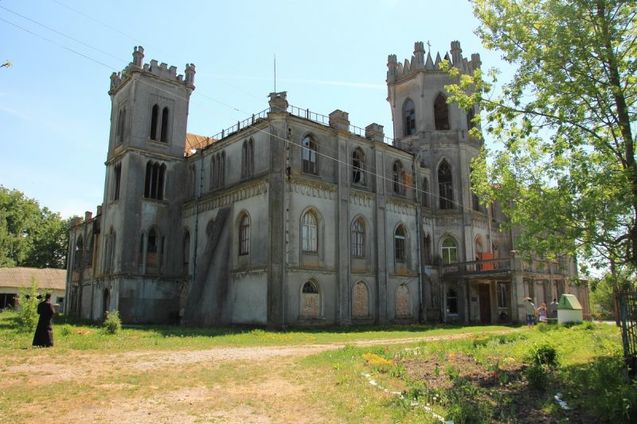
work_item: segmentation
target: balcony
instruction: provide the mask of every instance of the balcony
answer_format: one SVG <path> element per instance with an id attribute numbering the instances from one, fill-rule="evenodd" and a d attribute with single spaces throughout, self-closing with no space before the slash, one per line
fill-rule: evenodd
<path id="1" fill-rule="evenodd" d="M 506 277 L 510 278 L 512 272 L 522 273 L 524 278 L 541 279 L 562 279 L 566 277 L 568 273 L 566 265 L 560 262 L 541 260 L 524 260 L 514 257 L 506 257 L 508 258 L 486 259 L 473 261 L 445 264 L 441 266 L 441 272 L 444 278 L 448 278 L 453 277 L 458 278 L 477 279 L 502 277 Z"/>

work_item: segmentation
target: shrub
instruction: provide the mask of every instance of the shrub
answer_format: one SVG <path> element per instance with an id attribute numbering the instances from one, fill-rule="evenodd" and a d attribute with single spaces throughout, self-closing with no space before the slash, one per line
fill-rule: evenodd
<path id="1" fill-rule="evenodd" d="M 39 302 L 38 297 L 38 288 L 34 278 L 32 278 L 30 287 L 25 289 L 21 289 L 18 296 L 19 307 L 17 309 L 17 322 L 21 331 L 29 332 L 34 330 L 38 321 L 37 306 Z"/>
<path id="2" fill-rule="evenodd" d="M 530 387 L 537 390 L 542 391 L 547 387 L 548 381 L 548 370 L 547 366 L 534 364 L 525 370 L 525 375 Z"/>
<path id="3" fill-rule="evenodd" d="M 542 344 L 540 345 L 533 345 L 530 350 L 526 357 L 531 366 L 545 366 L 549 368 L 555 368 L 559 365 L 558 358 L 556 348 L 549 344 Z"/>
<path id="4" fill-rule="evenodd" d="M 119 313 L 116 309 L 111 311 L 107 312 L 106 319 L 104 320 L 103 327 L 107 334 L 117 334 L 121 329 L 121 320 L 119 316 Z"/>

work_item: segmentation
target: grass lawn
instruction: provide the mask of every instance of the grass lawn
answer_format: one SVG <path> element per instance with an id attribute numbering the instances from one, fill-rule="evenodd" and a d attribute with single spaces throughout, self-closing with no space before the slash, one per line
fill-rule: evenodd
<path id="1" fill-rule="evenodd" d="M 56 317 L 54 328 L 55 347 L 48 349 L 31 348 L 32 333 L 19 331 L 14 313 L 0 312 L 0 423 L 33 422 L 46 413 L 47 422 L 134 422 L 139 423 L 186 422 L 438 422 L 430 412 L 461 422 L 524 422 L 525 415 L 535 422 L 630 422 L 635 419 L 637 387 L 623 378 L 621 366 L 621 339 L 615 326 L 586 324 L 572 327 L 438 326 L 359 327 L 277 331 L 249 328 L 198 329 L 163 326 L 126 328 L 112 336 L 97 326 Z M 535 366 L 532 353 L 545 359 L 546 346 L 552 347 L 557 360 Z M 553 398 L 558 391 L 572 409 L 564 411 Z"/>

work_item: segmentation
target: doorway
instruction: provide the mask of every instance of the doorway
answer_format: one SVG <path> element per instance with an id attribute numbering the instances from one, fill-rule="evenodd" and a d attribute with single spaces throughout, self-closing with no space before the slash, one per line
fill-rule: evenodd
<path id="1" fill-rule="evenodd" d="M 478 287 L 479 300 L 480 312 L 480 322 L 484 324 L 491 324 L 491 313 L 490 290 L 490 286 L 487 284 L 480 284 Z"/>

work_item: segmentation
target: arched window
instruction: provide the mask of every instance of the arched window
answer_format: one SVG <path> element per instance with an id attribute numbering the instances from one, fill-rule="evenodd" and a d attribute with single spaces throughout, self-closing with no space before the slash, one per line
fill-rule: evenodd
<path id="1" fill-rule="evenodd" d="M 120 144 L 123 142 L 125 130 L 126 109 L 124 108 L 123 108 L 119 110 L 117 122 L 116 135 L 116 144 Z"/>
<path id="2" fill-rule="evenodd" d="M 408 136 L 416 133 L 415 107 L 413 101 L 408 98 L 403 104 L 402 111 L 404 130 L 404 136 Z"/>
<path id="3" fill-rule="evenodd" d="M 105 272 L 114 272 L 114 262 L 116 242 L 116 234 L 111 227 L 109 234 L 105 238 L 105 242 L 104 263 L 103 268 Z"/>
<path id="4" fill-rule="evenodd" d="M 240 219 L 239 228 L 239 255 L 241 256 L 249 254 L 250 250 L 250 219 L 247 213 L 244 213 Z"/>
<path id="5" fill-rule="evenodd" d="M 301 293 L 300 312 L 301 318 L 309 318 L 311 319 L 320 317 L 321 305 L 320 293 L 318 284 L 314 280 L 310 280 L 303 284 Z"/>
<path id="6" fill-rule="evenodd" d="M 475 239 L 474 241 L 475 245 L 475 250 L 476 260 L 481 260 L 482 258 L 481 256 L 483 252 L 482 238 L 479 234 Z"/>
<path id="7" fill-rule="evenodd" d="M 458 298 L 457 293 L 455 289 L 450 288 L 447 292 L 447 313 L 450 314 L 458 314 Z"/>
<path id="8" fill-rule="evenodd" d="M 353 221 L 351 229 L 351 253 L 353 257 L 365 257 L 365 223 L 362 217 L 360 217 Z"/>
<path id="9" fill-rule="evenodd" d="M 318 251 L 318 221 L 316 215 L 311 211 L 307 211 L 302 217 L 302 249 L 304 252 L 317 253 Z"/>
<path id="10" fill-rule="evenodd" d="M 83 267 L 83 252 L 84 254 L 83 238 L 81 234 L 77 239 L 75 247 L 74 257 L 73 264 L 73 269 L 76 270 L 81 270 Z"/>
<path id="11" fill-rule="evenodd" d="M 410 318 L 412 314 L 411 311 L 411 305 L 409 289 L 406 284 L 402 284 L 397 287 L 395 294 L 395 310 L 396 318 Z"/>
<path id="12" fill-rule="evenodd" d="M 306 136 L 302 142 L 302 168 L 303 172 L 313 174 L 318 174 L 317 153 L 317 146 L 314 140 L 310 136 Z"/>
<path id="13" fill-rule="evenodd" d="M 439 203 L 440 209 L 453 209 L 454 205 L 454 197 L 453 192 L 452 175 L 451 168 L 446 160 L 443 160 L 438 169 L 439 198 Z"/>
<path id="14" fill-rule="evenodd" d="M 429 179 L 426 177 L 423 178 L 422 186 L 421 191 L 422 189 L 421 197 L 422 195 L 422 205 L 425 207 L 430 207 L 430 194 Z"/>
<path id="15" fill-rule="evenodd" d="M 169 120 L 169 109 L 165 106 L 162 111 L 161 133 L 161 140 L 159 141 L 165 142 L 169 141 L 168 140 Z"/>
<path id="16" fill-rule="evenodd" d="M 432 244 L 431 237 L 428 233 L 424 237 L 423 242 L 424 246 L 423 247 L 423 259 L 425 264 L 428 265 L 432 264 L 433 260 L 432 255 Z"/>
<path id="17" fill-rule="evenodd" d="M 404 225 L 400 224 L 396 229 L 394 235 L 394 253 L 396 262 L 405 262 L 406 256 L 406 231 Z"/>
<path id="18" fill-rule="evenodd" d="M 363 319 L 369 317 L 369 291 L 367 285 L 362 281 L 358 281 L 354 286 L 352 292 L 352 318 L 357 319 Z"/>
<path id="19" fill-rule="evenodd" d="M 352 182 L 356 184 L 364 185 L 366 184 L 365 165 L 365 156 L 363 152 L 360 148 L 356 148 L 352 154 Z"/>
<path id="20" fill-rule="evenodd" d="M 144 197 L 152 199 L 163 200 L 164 184 L 166 165 L 157 162 L 149 161 L 146 168 L 145 186 Z"/>
<path id="21" fill-rule="evenodd" d="M 87 266 L 92 266 L 94 247 L 94 236 L 92 231 L 91 231 L 88 236 L 88 245 L 86 251 L 86 261 Z"/>
<path id="22" fill-rule="evenodd" d="M 182 248 L 182 270 L 184 274 L 188 274 L 189 270 L 190 254 L 190 235 L 187 229 L 184 233 Z"/>
<path id="23" fill-rule="evenodd" d="M 439 93 L 434 102 L 434 110 L 435 130 L 450 130 L 449 121 L 449 113 L 448 109 L 447 100 L 445 96 Z"/>
<path id="24" fill-rule="evenodd" d="M 242 163 L 241 174 L 242 178 L 247 178 L 253 176 L 254 162 L 254 144 L 253 139 L 249 139 L 251 140 L 244 141 L 242 147 Z"/>
<path id="25" fill-rule="evenodd" d="M 119 163 L 114 167 L 113 180 L 114 178 L 113 185 L 112 200 L 114 201 L 119 199 L 120 192 L 121 176 L 121 163 Z"/>
<path id="26" fill-rule="evenodd" d="M 160 249 L 159 244 L 159 236 L 154 228 L 148 232 L 146 244 L 146 272 L 156 272 L 159 268 L 159 253 Z"/>
<path id="27" fill-rule="evenodd" d="M 475 113 L 473 108 L 472 108 L 467 111 L 467 128 L 470 130 L 476 127 L 476 125 L 474 121 Z"/>
<path id="28" fill-rule="evenodd" d="M 441 248 L 441 253 L 442 259 L 444 264 L 448 264 L 457 262 L 457 243 L 452 237 L 448 237 L 443 240 Z"/>
<path id="29" fill-rule="evenodd" d="M 159 106 L 156 104 L 152 107 L 151 118 L 150 139 L 153 140 L 157 140 L 157 134 L 159 114 Z"/>
<path id="30" fill-rule="evenodd" d="M 405 173 L 401 161 L 398 160 L 394 162 L 392 170 L 392 175 L 393 189 L 394 193 L 400 194 L 404 194 L 405 190 Z"/>

